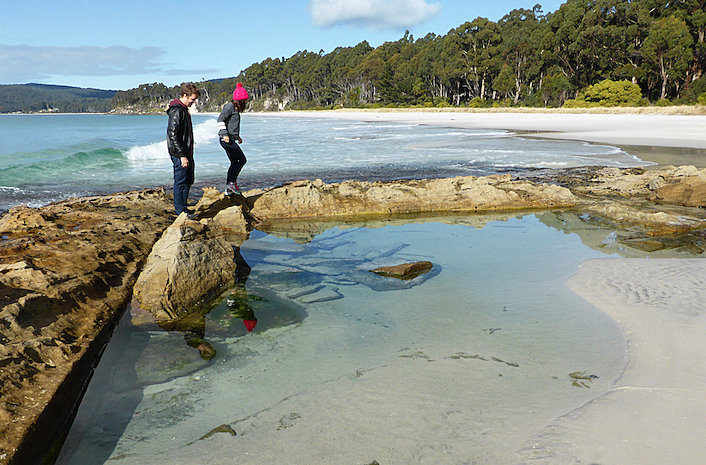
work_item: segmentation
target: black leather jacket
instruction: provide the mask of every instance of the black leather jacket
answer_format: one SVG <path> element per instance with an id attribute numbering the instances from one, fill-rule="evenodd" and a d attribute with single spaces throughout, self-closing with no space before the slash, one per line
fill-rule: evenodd
<path id="1" fill-rule="evenodd" d="M 181 103 L 177 98 L 171 102 L 167 111 L 169 120 L 167 130 L 167 141 L 168 151 L 171 156 L 193 158 L 193 148 L 194 144 L 192 124 L 190 114 L 187 107 Z"/>

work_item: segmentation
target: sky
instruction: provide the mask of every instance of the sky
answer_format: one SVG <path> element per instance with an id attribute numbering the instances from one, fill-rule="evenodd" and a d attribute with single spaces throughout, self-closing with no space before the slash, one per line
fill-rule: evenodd
<path id="1" fill-rule="evenodd" d="M 161 82 L 170 87 L 184 82 L 233 77 L 252 64 L 268 58 L 287 58 L 302 50 L 328 53 L 337 47 L 353 46 L 365 40 L 373 47 L 402 38 L 406 29 L 417 39 L 432 33 L 443 35 L 467 21 L 483 16 L 495 22 L 515 8 L 531 8 L 539 2 L 544 13 L 555 11 L 564 1 L 483 0 L 202 0 L 189 2 L 177 0 L 0 0 L 0 84 L 42 83 L 111 90 L 126 90 L 147 83 Z"/>

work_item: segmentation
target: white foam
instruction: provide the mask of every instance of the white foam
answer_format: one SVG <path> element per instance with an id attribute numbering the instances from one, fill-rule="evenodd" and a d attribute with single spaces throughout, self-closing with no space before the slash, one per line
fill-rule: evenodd
<path id="1" fill-rule="evenodd" d="M 168 155 L 166 139 L 162 141 L 146 145 L 132 147 L 124 153 L 128 160 L 135 161 L 155 159 L 165 159 Z"/>
<path id="2" fill-rule="evenodd" d="M 168 155 L 166 139 L 161 141 L 149 144 L 132 147 L 123 153 L 128 160 L 135 161 L 139 161 L 161 159 L 165 159 Z M 216 119 L 210 119 L 194 126 L 193 130 L 195 147 L 208 144 L 217 139 L 218 128 Z"/>

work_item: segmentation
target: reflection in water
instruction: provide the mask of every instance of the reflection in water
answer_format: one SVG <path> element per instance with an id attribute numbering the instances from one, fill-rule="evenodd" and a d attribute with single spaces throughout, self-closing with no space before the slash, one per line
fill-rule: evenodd
<path id="1" fill-rule="evenodd" d="M 235 318 L 242 320 L 248 332 L 252 332 L 258 322 L 252 307 L 249 302 L 250 297 L 246 292 L 244 284 L 238 284 L 233 291 L 228 297 L 226 301 L 230 314 Z"/>
<path id="2" fill-rule="evenodd" d="M 161 329 L 172 332 L 183 332 L 186 343 L 189 347 L 196 348 L 203 360 L 212 360 L 218 352 L 206 339 L 206 316 L 215 308 L 211 306 L 199 311 L 193 312 L 177 320 L 158 323 Z M 251 268 L 241 255 L 239 247 L 234 247 L 236 267 L 234 278 L 234 289 L 231 295 L 226 299 L 228 307 L 237 307 L 236 311 L 243 313 L 242 317 L 232 312 L 234 317 L 241 318 L 248 332 L 252 331 L 257 323 L 252 307 L 247 304 L 249 297 L 245 287 Z"/>

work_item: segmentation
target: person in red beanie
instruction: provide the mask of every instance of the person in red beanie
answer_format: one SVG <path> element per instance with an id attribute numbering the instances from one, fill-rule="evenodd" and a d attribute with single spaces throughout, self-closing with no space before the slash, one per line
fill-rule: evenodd
<path id="1" fill-rule="evenodd" d="M 237 184 L 237 178 L 247 160 L 242 150 L 238 144 L 242 144 L 242 140 L 240 136 L 240 114 L 245 110 L 245 106 L 249 96 L 247 91 L 240 82 L 233 93 L 233 97 L 232 101 L 225 104 L 217 120 L 219 132 L 218 133 L 221 145 L 224 149 L 230 161 L 230 166 L 227 173 L 225 195 L 238 194 L 242 194 Z"/>

